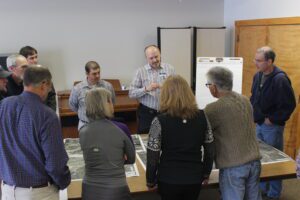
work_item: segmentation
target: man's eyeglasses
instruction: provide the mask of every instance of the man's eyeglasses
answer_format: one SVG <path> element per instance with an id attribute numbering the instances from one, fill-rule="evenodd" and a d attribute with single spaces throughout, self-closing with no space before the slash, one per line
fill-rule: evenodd
<path id="1" fill-rule="evenodd" d="M 206 83 L 205 86 L 209 88 L 210 85 L 214 85 L 211 83 Z"/>
<path id="2" fill-rule="evenodd" d="M 265 60 L 264 60 L 254 59 L 253 62 L 256 63 L 262 63 L 267 61 Z"/>

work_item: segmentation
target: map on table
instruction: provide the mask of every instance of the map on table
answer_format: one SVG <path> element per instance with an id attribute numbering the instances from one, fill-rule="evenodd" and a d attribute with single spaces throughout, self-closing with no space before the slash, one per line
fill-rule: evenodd
<path id="1" fill-rule="evenodd" d="M 259 140 L 258 142 L 261 155 L 262 156 L 261 161 L 262 164 L 268 164 L 272 163 L 288 161 L 293 160 L 288 155 L 281 151 Z M 137 151 L 137 159 L 139 159 L 144 169 L 146 170 L 146 163 L 147 159 L 146 150 L 144 151 Z M 145 146 L 140 148 L 142 149 L 146 149 L 148 147 L 146 147 L 148 139 L 148 137 L 140 137 L 140 135 L 136 135 L 135 137 L 139 137 L 141 141 L 142 139 L 141 145 L 143 145 Z M 215 168 L 215 165 L 212 167 Z"/>
<path id="2" fill-rule="evenodd" d="M 259 145 L 260 151 L 262 158 L 261 160 L 262 164 L 268 164 L 277 162 L 281 162 L 293 160 L 288 155 L 281 151 L 259 140 Z"/>
<path id="3" fill-rule="evenodd" d="M 79 138 L 65 138 L 64 141 L 66 151 L 69 157 L 68 165 L 70 169 L 71 173 L 72 180 L 78 179 L 82 179 L 84 175 L 85 166 L 83 157 L 83 153 L 80 146 L 79 142 Z M 129 165 L 124 165 L 126 176 L 126 177 L 139 176 L 139 173 L 136 164 L 127 164 Z"/>
<path id="4" fill-rule="evenodd" d="M 70 169 L 71 173 L 72 179 L 82 179 L 84 175 L 84 163 L 83 156 L 79 142 L 79 138 L 68 138 L 64 140 L 66 150 L 68 154 L 69 158 L 68 165 Z M 268 145 L 261 141 L 259 141 L 260 152 L 262 156 L 261 160 L 262 164 L 268 164 L 278 162 L 282 162 L 292 160 L 289 156 L 273 147 Z M 145 171 L 146 169 L 147 163 L 147 153 L 146 148 L 148 137 L 142 137 L 139 135 L 131 135 L 135 146 L 137 159 L 139 160 Z M 126 177 L 139 176 L 139 173 L 136 164 L 124 165 Z"/>

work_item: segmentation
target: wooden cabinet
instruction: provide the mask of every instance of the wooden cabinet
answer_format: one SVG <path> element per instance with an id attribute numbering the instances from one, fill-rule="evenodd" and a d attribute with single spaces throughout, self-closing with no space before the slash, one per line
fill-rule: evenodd
<path id="1" fill-rule="evenodd" d="M 276 54 L 275 65 L 279 67 L 287 73 L 292 82 L 297 102 L 300 94 L 300 17 L 294 17 L 292 18 L 279 18 L 267 19 L 249 20 L 235 21 L 235 28 L 236 35 L 235 40 L 235 56 L 239 57 L 243 57 L 244 61 L 243 72 L 243 83 L 242 92 L 247 96 L 251 96 L 251 86 L 253 77 L 256 71 L 256 67 L 253 61 L 257 48 L 267 45 L 274 49 Z M 285 136 L 285 145 L 284 143 L 285 152 L 291 156 L 294 157 L 297 150 L 300 144 L 300 125 L 299 104 L 288 121 L 286 125 L 284 136 Z"/>
<path id="2" fill-rule="evenodd" d="M 128 90 L 121 90 L 121 85 L 119 80 L 115 79 L 104 79 L 111 83 L 114 88 L 116 96 L 116 101 L 114 107 L 114 115 L 115 119 L 125 123 L 127 125 L 131 132 L 135 134 L 137 131 L 137 122 L 136 111 L 139 104 L 136 99 L 132 99 L 128 97 Z M 78 117 L 76 112 L 72 111 L 69 106 L 69 102 L 70 90 L 63 91 L 57 91 L 58 99 L 59 115 L 61 120 L 63 136 L 65 138 L 74 138 L 78 137 Z M 74 81 L 74 85 L 78 83 L 79 81 Z"/>

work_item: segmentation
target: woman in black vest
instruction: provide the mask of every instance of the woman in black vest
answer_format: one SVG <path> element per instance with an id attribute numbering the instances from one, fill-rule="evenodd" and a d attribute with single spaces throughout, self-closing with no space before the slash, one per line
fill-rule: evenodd
<path id="1" fill-rule="evenodd" d="M 163 200 L 182 200 L 186 199 L 190 200 L 197 199 L 202 185 L 207 183 L 212 168 L 213 158 L 213 136 L 207 119 L 203 111 L 198 109 L 195 97 L 187 82 L 181 76 L 177 75 L 168 77 L 162 87 L 160 98 L 160 113 L 152 122 L 149 134 L 149 138 L 147 148 L 147 169 L 146 173 L 147 185 L 150 190 L 154 189 L 158 186 L 158 191 Z"/>

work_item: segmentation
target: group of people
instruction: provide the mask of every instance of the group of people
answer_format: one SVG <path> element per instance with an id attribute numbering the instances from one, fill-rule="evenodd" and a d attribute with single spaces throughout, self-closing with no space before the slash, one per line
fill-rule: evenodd
<path id="1" fill-rule="evenodd" d="M 260 183 L 259 179 L 261 171 L 261 157 L 258 145 L 258 139 L 282 151 L 283 147 L 283 134 L 285 122 L 289 119 L 296 105 L 293 88 L 287 74 L 274 65 L 275 53 L 271 48 L 266 46 L 258 49 L 255 55 L 254 62 L 258 71 L 254 76 L 250 100 L 244 96 L 232 91 L 233 77 L 232 72 L 222 67 L 211 68 L 207 73 L 207 86 L 212 96 L 219 99 L 215 102 L 206 105 L 201 119 L 201 110 L 197 110 L 192 92 L 183 79 L 179 76 L 168 77 L 161 88 L 159 114 L 153 119 L 149 133 L 149 139 L 147 149 L 147 186 L 152 189 L 157 187 L 162 199 L 197 199 L 202 184 L 206 184 L 211 170 L 211 158 L 214 158 L 216 166 L 219 170 L 219 183 L 221 194 L 223 200 L 264 199 L 279 199 L 283 184 L 278 180 Z M 300 161 L 298 157 L 298 173 L 300 169 Z M 200 150 L 199 146 L 203 147 L 204 153 Z M 209 147 L 213 145 L 214 153 Z"/>
<path id="2" fill-rule="evenodd" d="M 0 68 L 0 85 L 1 83 L 0 90 L 0 99 L 11 96 L 20 95 L 24 90 L 23 81 L 23 77 L 25 69 L 30 65 L 38 65 L 38 53 L 36 49 L 30 46 L 25 46 L 20 49 L 19 54 L 13 54 L 8 57 L 6 61 L 6 64 L 9 71 L 6 71 L 2 68 Z M 56 111 L 56 95 L 54 87 L 53 88 L 53 84 L 51 89 L 45 101 L 47 105 L 55 111 Z"/>
<path id="3" fill-rule="evenodd" d="M 293 89 L 287 74 L 274 65 L 275 53 L 270 47 L 262 47 L 257 50 L 254 61 L 258 71 L 253 80 L 251 99 L 232 91 L 234 74 L 226 68 L 215 66 L 206 73 L 207 81 L 206 86 L 216 101 L 207 105 L 203 111 L 198 108 L 194 94 L 187 82 L 180 75 L 176 75 L 174 67 L 161 61 L 160 49 L 156 46 L 152 45 L 145 47 L 146 65 L 138 69 L 129 88 L 129 97 L 137 99 L 140 103 L 137 111 L 138 123 L 138 133 L 148 133 L 146 183 L 149 190 L 157 190 L 163 200 L 198 199 L 202 185 L 208 184 L 213 164 L 219 169 L 219 183 L 222 200 L 242 200 L 279 199 L 281 192 L 281 181 L 260 182 L 261 162 L 258 139 L 283 151 L 283 132 L 285 123 L 289 118 L 296 105 Z M 64 147 L 59 120 L 55 112 L 56 108 L 55 95 L 51 74 L 47 68 L 37 64 L 37 50 L 28 46 L 21 49 L 19 54 L 8 57 L 7 64 L 9 71 L 0 70 L 0 89 L 1 93 L 0 112 L 0 176 L 2 188 L 2 199 L 58 199 L 58 190 L 66 188 L 71 182 L 70 170 L 67 165 L 68 157 Z M 86 79 L 74 86 L 71 92 L 69 102 L 71 109 L 78 113 L 79 122 L 78 126 L 80 143 L 85 163 L 85 173 L 82 184 L 82 199 L 104 199 L 108 200 L 131 199 L 125 175 L 124 164 L 135 163 L 135 148 L 127 126 L 113 118 L 115 98 L 113 86 L 100 78 L 100 65 L 94 61 L 89 61 L 85 66 Z M 300 177 L 300 157 L 297 172 Z"/>
<path id="4" fill-rule="evenodd" d="M 68 157 L 64 147 L 61 128 L 58 116 L 52 109 L 45 104 L 47 98 L 52 88 L 51 75 L 48 69 L 41 66 L 33 65 L 28 65 L 22 76 L 23 92 L 19 95 L 4 98 L 0 103 L 0 144 L 1 148 L 0 155 L 0 175 L 2 191 L 2 199 L 8 200 L 15 199 L 58 199 L 59 195 L 58 190 L 66 188 L 70 183 L 71 177 L 69 169 L 67 165 Z"/>
<path id="5" fill-rule="evenodd" d="M 254 76 L 250 100 L 244 96 L 232 91 L 233 77 L 232 72 L 222 67 L 211 68 L 207 73 L 207 86 L 212 96 L 219 100 L 207 105 L 204 111 L 198 109 L 193 93 L 186 81 L 178 75 L 166 64 L 159 64 L 160 56 L 147 56 L 147 47 L 145 51 L 149 64 L 138 70 L 130 88 L 129 96 L 136 98 L 141 102 L 138 110 L 139 128 L 140 133 L 149 131 L 149 138 L 147 148 L 147 186 L 152 190 L 157 188 L 163 200 L 173 199 L 197 199 L 202 184 L 207 184 L 212 167 L 212 161 L 215 161 L 216 168 L 220 169 L 219 176 L 219 182 L 222 199 L 226 200 L 251 199 L 279 199 L 283 184 L 278 180 L 260 183 L 259 179 L 261 171 L 261 157 L 258 144 L 258 139 L 278 149 L 283 151 L 283 134 L 285 122 L 289 119 L 296 105 L 293 88 L 287 74 L 274 65 L 275 53 L 270 47 L 265 46 L 258 49 L 255 55 L 254 62 L 258 71 Z M 155 75 L 162 75 L 162 79 L 154 79 Z M 150 58 L 159 58 L 154 61 Z"/>
<path id="6" fill-rule="evenodd" d="M 60 122 L 56 112 L 56 94 L 52 82 L 52 75 L 48 69 L 38 64 L 38 53 L 36 49 L 30 46 L 26 46 L 21 48 L 18 54 L 11 55 L 7 58 L 6 63 L 8 71 L 0 68 L 0 144 L 1 148 L 0 155 L 0 176 L 2 192 L 2 199 L 58 199 L 59 195 L 58 190 L 66 188 L 70 183 L 71 177 L 69 169 L 67 165 L 68 157 L 64 147 Z"/>

